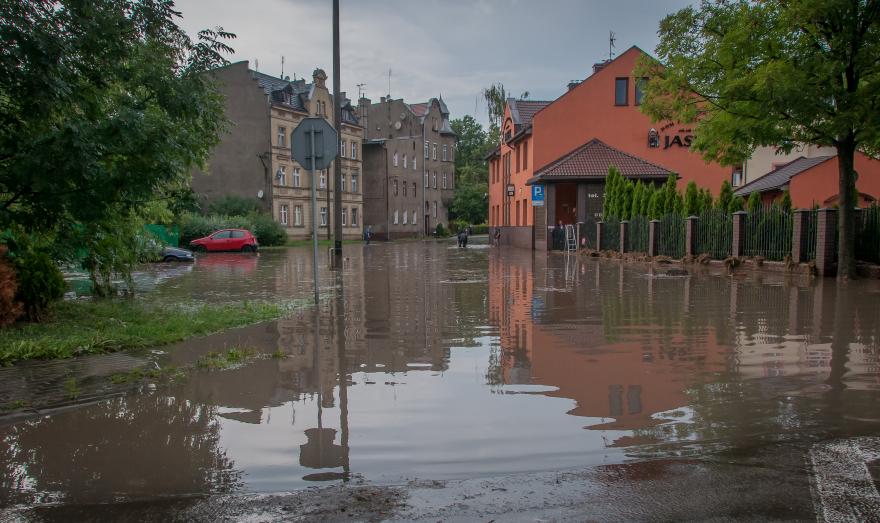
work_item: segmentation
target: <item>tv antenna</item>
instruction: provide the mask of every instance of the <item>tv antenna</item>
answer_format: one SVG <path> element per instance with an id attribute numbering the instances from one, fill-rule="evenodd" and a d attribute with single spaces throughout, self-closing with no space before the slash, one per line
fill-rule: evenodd
<path id="1" fill-rule="evenodd" d="M 364 83 L 358 83 L 360 84 L 356 84 L 356 85 L 358 89 L 358 100 L 360 100 L 363 96 L 363 88 L 367 85 Z"/>
<path id="2" fill-rule="evenodd" d="M 391 83 L 392 71 L 389 67 L 388 76 L 388 97 L 390 100 L 391 96 Z"/>
<path id="3" fill-rule="evenodd" d="M 281 57 L 281 71 L 280 78 L 283 79 L 284 77 L 284 65 L 285 59 L 283 55 Z"/>
<path id="4" fill-rule="evenodd" d="M 609 35 L 609 60 L 613 59 L 614 54 L 613 49 L 615 48 L 616 36 L 614 32 L 610 30 Z"/>

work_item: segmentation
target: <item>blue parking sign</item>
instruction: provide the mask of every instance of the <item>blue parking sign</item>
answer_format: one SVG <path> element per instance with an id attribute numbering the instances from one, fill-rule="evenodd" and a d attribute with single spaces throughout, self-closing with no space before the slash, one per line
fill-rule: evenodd
<path id="1" fill-rule="evenodd" d="M 543 206 L 545 197 L 544 196 L 544 185 L 532 185 L 532 206 Z"/>

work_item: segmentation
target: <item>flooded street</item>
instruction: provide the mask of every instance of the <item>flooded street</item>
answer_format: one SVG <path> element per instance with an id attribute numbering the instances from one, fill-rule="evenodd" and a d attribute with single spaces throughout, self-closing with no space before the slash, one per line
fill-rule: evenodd
<path id="1" fill-rule="evenodd" d="M 866 280 L 839 287 L 834 280 L 788 278 L 780 274 L 725 274 L 701 267 L 684 276 L 660 266 L 475 246 L 461 251 L 451 243 L 403 242 L 346 246 L 342 274 L 321 268 L 323 302 L 319 308 L 304 308 L 280 320 L 179 343 L 151 354 L 97 356 L 90 363 L 61 361 L 4 369 L 4 387 L 37 387 L 42 379 L 79 364 L 94 382 L 106 381 L 120 358 L 178 366 L 191 365 L 207 353 L 242 347 L 267 356 L 225 369 L 196 369 L 188 377 L 25 417 L 0 418 L 0 504 L 24 517 L 65 519 L 81 507 L 114 502 L 170 515 L 223 495 L 275 494 L 344 483 L 404 489 L 408 502 L 363 517 L 468 519 L 513 511 L 525 518 L 616 520 L 714 516 L 815 520 L 817 497 L 810 451 L 825 442 L 880 435 L 880 282 Z M 161 265 L 137 276 L 142 299 L 168 303 L 183 301 L 287 300 L 311 296 L 311 253 L 305 248 L 294 248 L 251 255 L 207 255 L 192 265 Z M 867 464 L 877 482 L 877 456 Z M 46 512 L 27 513 L 32 504 L 43 504 Z M 218 515 L 195 511 L 194 520 Z"/>

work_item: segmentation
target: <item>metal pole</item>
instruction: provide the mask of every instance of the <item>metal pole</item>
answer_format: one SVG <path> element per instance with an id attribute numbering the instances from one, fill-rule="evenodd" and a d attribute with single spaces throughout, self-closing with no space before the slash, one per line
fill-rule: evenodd
<path id="1" fill-rule="evenodd" d="M 315 305 L 319 304 L 318 269 L 317 255 L 318 249 L 317 222 L 316 166 L 315 168 L 315 131 L 312 127 L 309 131 L 311 156 L 311 171 L 312 175 L 311 186 L 312 222 L 313 250 L 313 273 L 314 289 Z"/>
<path id="2" fill-rule="evenodd" d="M 337 148 L 342 141 L 342 127 L 340 71 L 340 36 L 339 13 L 339 0 L 333 0 L 333 73 L 334 93 L 333 97 L 334 113 L 334 122 L 338 137 Z M 342 214 L 342 196 L 341 192 L 342 182 L 342 171 L 341 158 L 346 151 L 341 151 L 334 164 L 334 250 L 335 260 L 334 267 L 341 267 L 342 245 L 343 230 L 341 218 Z"/>

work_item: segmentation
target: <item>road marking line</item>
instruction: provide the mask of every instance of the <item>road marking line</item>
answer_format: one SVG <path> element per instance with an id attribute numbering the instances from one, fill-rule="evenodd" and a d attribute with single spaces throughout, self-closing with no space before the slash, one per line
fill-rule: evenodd
<path id="1" fill-rule="evenodd" d="M 880 438 L 856 438 L 818 443 L 811 448 L 809 458 L 812 470 L 811 487 L 817 520 L 830 523 L 853 522 L 880 522 L 880 495 L 868 469 L 867 463 L 880 458 Z"/>

